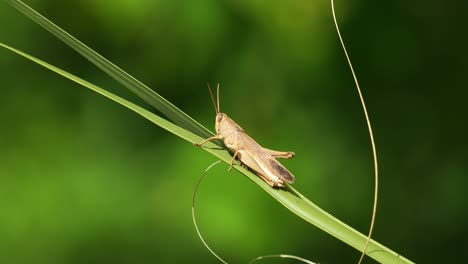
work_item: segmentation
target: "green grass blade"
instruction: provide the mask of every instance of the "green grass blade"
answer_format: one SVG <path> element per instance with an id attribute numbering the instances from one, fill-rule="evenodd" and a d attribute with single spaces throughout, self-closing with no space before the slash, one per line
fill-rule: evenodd
<path id="1" fill-rule="evenodd" d="M 367 237 L 344 223 L 329 214 L 320 208 L 290 186 L 283 189 L 273 189 L 257 176 L 241 166 L 235 165 L 233 167 L 259 185 L 264 190 L 292 212 L 312 224 L 359 250 L 363 249 Z M 162 118 L 151 112 L 133 103 L 54 66 L 0 42 L 0 46 L 5 48 L 69 79 L 98 93 L 124 106 L 142 116 L 155 124 L 176 135 L 192 143 L 199 143 L 203 138 Z M 412 263 L 412 262 L 387 248 L 375 241 L 371 240 L 368 248 L 367 255 L 382 263 Z M 231 156 L 226 150 L 211 142 L 207 142 L 206 147 L 202 148 L 227 163 L 231 161 Z"/>
<path id="2" fill-rule="evenodd" d="M 208 137 L 212 135 L 210 131 L 201 125 L 188 115 L 132 76 L 118 67 L 68 33 L 22 2 L 15 0 L 5 0 L 9 3 L 38 24 L 68 45 L 87 59 L 92 63 L 138 96 L 143 100 L 158 110 L 175 123 L 184 128 L 202 137 Z"/>
<path id="3" fill-rule="evenodd" d="M 135 112 L 140 115 L 149 120 L 155 124 L 176 135 L 188 141 L 193 142 L 198 142 L 204 139 L 187 130 L 178 126 L 139 106 L 131 102 L 101 88 L 72 74 L 58 68 L 39 59 L 25 53 L 0 42 L 0 47 L 3 47 L 36 63 L 83 86 L 88 88 L 120 104 Z"/>

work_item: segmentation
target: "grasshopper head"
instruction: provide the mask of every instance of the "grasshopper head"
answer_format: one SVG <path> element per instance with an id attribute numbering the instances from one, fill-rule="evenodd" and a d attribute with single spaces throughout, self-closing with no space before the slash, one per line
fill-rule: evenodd
<path id="1" fill-rule="evenodd" d="M 216 128 L 217 135 L 224 138 L 230 135 L 235 132 L 241 131 L 245 131 L 230 118 L 224 113 L 218 113 L 216 116 L 215 128 Z"/>
<path id="2" fill-rule="evenodd" d="M 215 127 L 218 135 L 225 126 L 223 125 L 227 119 L 229 119 L 226 114 L 222 113 L 218 113 L 216 116 Z"/>

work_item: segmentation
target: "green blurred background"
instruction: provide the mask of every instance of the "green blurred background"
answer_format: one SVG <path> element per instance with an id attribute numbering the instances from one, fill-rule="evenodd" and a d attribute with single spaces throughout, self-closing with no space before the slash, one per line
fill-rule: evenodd
<path id="1" fill-rule="evenodd" d="M 297 176 L 293 186 L 324 209 L 365 234 L 369 228 L 373 192 L 373 171 L 368 133 L 354 84 L 335 31 L 329 1 L 179 1 L 161 0 L 35 1 L 27 3 L 79 39 L 145 83 L 210 129 L 214 127 L 214 113 L 205 82 L 221 83 L 221 107 L 262 145 L 275 149 L 296 151 L 296 159 L 282 162 Z M 198 239 L 191 220 L 191 196 L 199 175 L 215 158 L 118 105 L 98 95 L 5 50 L 0 50 L 0 263 L 217 263 Z M 381 170 L 379 205 L 374 239 L 418 263 L 437 263 L 466 259 L 467 155 L 467 35 L 462 21 L 467 5 L 456 7 L 445 1 L 414 2 L 401 0 L 382 3 L 373 1 L 336 2 L 338 19 L 365 96 L 374 128 Z M 208 243 L 230 263 L 245 263 L 259 255 L 278 253 L 294 254 L 321 263 L 355 263 L 360 253 L 295 216 L 238 172 L 227 173 L 225 163 L 208 173 L 199 191 L 197 211 L 199 226 Z M 0 41 L 25 51 L 141 104 L 146 105 L 73 51 L 6 3 L 0 2 Z M 267 263 L 286 263 L 270 259 Z"/>

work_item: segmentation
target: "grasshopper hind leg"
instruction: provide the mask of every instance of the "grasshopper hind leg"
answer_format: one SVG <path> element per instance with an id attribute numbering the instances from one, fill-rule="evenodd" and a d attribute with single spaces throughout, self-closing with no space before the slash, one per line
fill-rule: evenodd
<path id="1" fill-rule="evenodd" d="M 284 183 L 283 181 L 279 179 L 275 180 L 268 178 L 260 174 L 256 174 L 269 185 L 274 188 L 281 188 L 285 187 Z"/>
<path id="2" fill-rule="evenodd" d="M 271 150 L 266 148 L 263 148 L 266 152 L 275 158 L 283 158 L 290 159 L 294 157 L 296 155 L 294 154 L 296 153 L 287 151 L 287 152 Z"/>

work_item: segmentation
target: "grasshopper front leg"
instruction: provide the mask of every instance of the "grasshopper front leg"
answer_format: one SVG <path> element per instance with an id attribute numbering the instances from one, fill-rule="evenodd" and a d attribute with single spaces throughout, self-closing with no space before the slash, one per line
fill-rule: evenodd
<path id="1" fill-rule="evenodd" d="M 266 152 L 275 158 L 285 158 L 289 159 L 294 157 L 295 155 L 295 153 L 293 152 L 289 152 L 277 151 L 264 148 L 263 148 Z"/>
<path id="2" fill-rule="evenodd" d="M 222 140 L 223 138 L 218 135 L 210 137 L 199 143 L 195 143 L 192 145 L 197 146 L 201 146 L 207 142 L 210 141 L 218 140 Z M 228 170 L 229 171 L 231 171 L 233 167 L 234 162 L 237 156 L 238 156 L 241 154 L 237 151 L 236 151 L 233 156 L 230 162 L 230 166 Z"/>
<path id="3" fill-rule="evenodd" d="M 222 140 L 223 138 L 218 135 L 210 137 L 199 143 L 195 143 L 192 145 L 197 146 L 201 146 L 207 142 L 210 141 L 218 140 Z"/>

